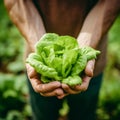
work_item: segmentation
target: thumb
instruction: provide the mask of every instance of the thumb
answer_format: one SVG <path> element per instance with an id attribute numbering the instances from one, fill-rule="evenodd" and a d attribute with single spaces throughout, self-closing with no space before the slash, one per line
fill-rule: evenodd
<path id="1" fill-rule="evenodd" d="M 90 77 L 93 77 L 94 68 L 95 62 L 95 60 L 92 60 L 88 61 L 88 62 L 85 69 L 85 74 Z"/>

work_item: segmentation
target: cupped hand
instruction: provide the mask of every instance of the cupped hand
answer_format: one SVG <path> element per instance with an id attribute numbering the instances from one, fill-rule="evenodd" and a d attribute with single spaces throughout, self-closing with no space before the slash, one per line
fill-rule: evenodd
<path id="1" fill-rule="evenodd" d="M 28 64 L 26 64 L 27 71 L 28 77 L 35 92 L 36 92 L 42 95 L 43 96 L 49 97 L 54 96 L 55 96 L 59 99 L 61 99 L 66 95 L 63 90 L 61 86 L 62 86 L 60 82 L 56 81 L 55 81 L 48 83 L 45 84 L 43 83 L 42 82 L 39 77 L 39 76 L 33 67 Z"/>
<path id="2" fill-rule="evenodd" d="M 92 60 L 88 61 L 88 62 L 85 69 L 85 74 L 82 78 L 82 84 L 81 85 L 77 85 L 73 87 L 71 87 L 65 84 L 62 84 L 63 91 L 64 90 L 67 94 L 65 95 L 72 94 L 78 94 L 79 93 L 87 90 L 91 79 L 93 76 L 94 67 L 95 63 L 95 60 Z"/>

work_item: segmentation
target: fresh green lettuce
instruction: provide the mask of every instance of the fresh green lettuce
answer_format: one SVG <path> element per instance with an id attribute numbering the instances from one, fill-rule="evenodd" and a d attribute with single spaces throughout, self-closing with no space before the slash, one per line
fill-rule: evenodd
<path id="1" fill-rule="evenodd" d="M 101 52 L 90 47 L 88 47 L 80 48 L 75 38 L 67 35 L 65 36 L 59 36 L 58 34 L 52 33 L 47 33 L 42 36 L 42 37 L 37 43 L 35 47 L 35 52 L 30 54 L 26 60 L 26 62 L 30 64 L 40 75 L 41 79 L 43 83 L 47 83 L 53 81 L 59 81 L 66 84 L 72 86 L 83 83 L 82 82 L 82 80 L 80 76 L 84 70 L 88 61 L 94 59 L 96 59 L 97 55 Z"/>

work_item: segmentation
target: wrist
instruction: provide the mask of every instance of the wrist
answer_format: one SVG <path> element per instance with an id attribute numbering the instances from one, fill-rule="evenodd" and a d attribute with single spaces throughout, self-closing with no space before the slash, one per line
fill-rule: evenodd
<path id="1" fill-rule="evenodd" d="M 91 42 L 91 39 L 92 35 L 91 34 L 86 32 L 83 32 L 79 34 L 77 40 L 80 48 L 81 47 L 90 46 Z"/>

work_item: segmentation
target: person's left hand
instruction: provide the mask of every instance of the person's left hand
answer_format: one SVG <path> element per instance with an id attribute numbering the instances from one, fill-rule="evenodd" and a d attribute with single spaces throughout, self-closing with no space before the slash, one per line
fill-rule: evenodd
<path id="1" fill-rule="evenodd" d="M 66 84 L 62 84 L 62 87 L 66 94 L 66 95 L 71 94 L 77 94 L 81 92 L 86 91 L 89 85 L 90 81 L 93 76 L 94 67 L 95 63 L 95 60 L 92 60 L 88 62 L 85 69 L 85 74 L 82 78 L 82 84 L 81 85 L 77 85 L 73 87 L 71 87 Z"/>

